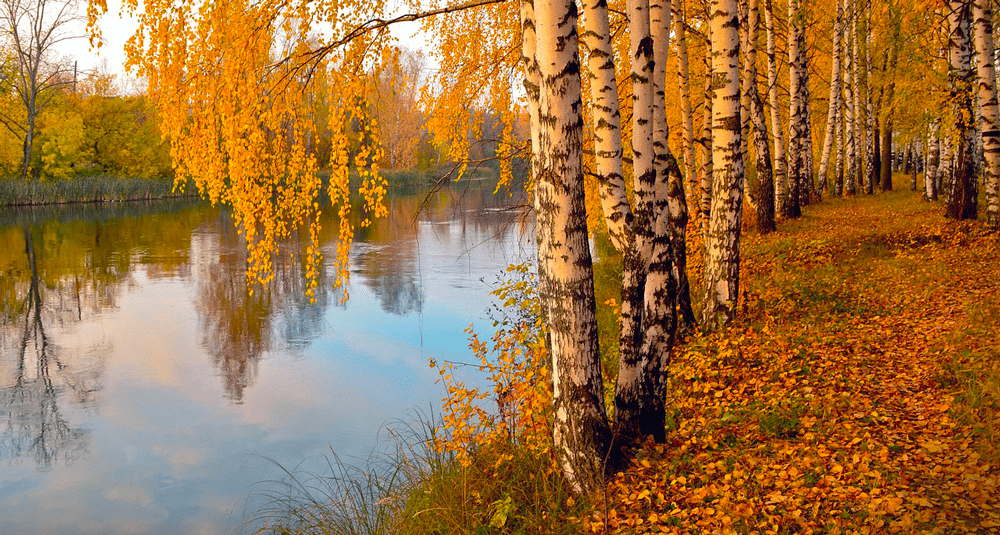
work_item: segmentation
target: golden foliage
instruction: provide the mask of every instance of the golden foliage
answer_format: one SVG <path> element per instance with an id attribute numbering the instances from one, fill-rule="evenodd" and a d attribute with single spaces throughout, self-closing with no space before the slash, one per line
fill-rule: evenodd
<path id="1" fill-rule="evenodd" d="M 743 266 L 747 275 L 745 320 L 726 333 L 696 336 L 680 346 L 671 366 L 671 413 L 667 444 L 647 446 L 630 468 L 609 483 L 609 504 L 580 521 L 592 532 L 635 533 L 994 533 L 1000 525 L 996 405 L 990 394 L 998 391 L 996 327 L 1000 242 L 976 223 L 944 222 L 933 205 L 921 204 L 913 193 L 822 204 L 808 217 L 765 239 L 751 234 Z"/>
<path id="2" fill-rule="evenodd" d="M 455 452 L 459 461 L 466 467 L 472 462 L 478 449 L 490 445 L 514 443 L 542 458 L 549 454 L 551 447 L 551 414 L 552 408 L 550 372 L 534 279 L 527 263 L 507 267 L 508 278 L 491 293 L 503 304 L 496 312 L 514 311 L 515 316 L 495 321 L 494 327 L 499 327 L 492 337 L 492 344 L 481 340 L 471 327 L 465 330 L 470 334 L 470 347 L 481 371 L 485 373 L 489 390 L 468 386 L 454 375 L 455 363 L 443 362 L 440 367 L 441 381 L 447 389 L 437 447 L 441 450 Z M 483 402 L 493 399 L 497 404 L 496 410 L 489 409 Z"/>
<path id="3" fill-rule="evenodd" d="M 346 264 L 354 230 L 348 217 L 352 203 L 348 181 L 348 167 L 356 167 L 361 177 L 362 206 L 372 218 L 384 214 L 385 184 L 377 172 L 382 153 L 375 141 L 378 126 L 367 106 L 365 72 L 391 55 L 385 30 L 369 32 L 366 39 L 335 45 L 360 24 L 383 14 L 382 5 L 355 0 L 310 2 L 232 0 L 219 2 L 157 0 L 141 2 L 129 0 L 124 9 L 138 18 L 141 26 L 126 45 L 130 67 L 149 80 L 149 94 L 161 111 L 163 134 L 170 139 L 178 183 L 191 178 L 206 199 L 231 205 L 235 221 L 248 243 L 248 283 L 267 283 L 272 277 L 272 256 L 279 241 L 300 225 L 309 225 L 312 242 L 306 251 L 307 272 L 314 275 L 321 257 L 317 238 L 320 207 L 316 200 L 320 189 L 314 132 L 320 128 L 331 131 L 331 179 L 328 192 L 340 217 L 340 239 L 335 265 L 338 285 L 348 279 Z M 315 102 L 314 86 L 330 91 L 325 101 L 337 103 L 321 116 L 305 102 Z M 94 0 L 88 11 L 92 30 L 107 4 Z M 359 141 L 353 148 L 348 141 L 353 136 Z"/>

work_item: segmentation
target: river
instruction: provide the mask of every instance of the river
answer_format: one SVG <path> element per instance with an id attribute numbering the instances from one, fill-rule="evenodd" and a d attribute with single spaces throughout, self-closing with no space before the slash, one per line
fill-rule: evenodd
<path id="1" fill-rule="evenodd" d="M 274 284 L 249 296 L 244 279 L 245 247 L 225 209 L 181 201 L 18 210 L 0 208 L 0 528 L 1 534 L 222 534 L 239 528 L 256 494 L 281 475 L 281 468 L 321 469 L 331 449 L 348 462 L 361 462 L 376 446 L 387 423 L 437 409 L 444 391 L 427 359 L 468 361 L 466 326 L 474 323 L 485 333 L 493 324 L 487 319 L 490 285 L 507 264 L 528 261 L 534 248 L 530 221 L 506 198 L 475 186 L 447 189 L 427 197 L 427 207 L 418 211 L 425 193 L 389 195 L 390 216 L 357 233 L 351 252 L 349 300 L 332 288 L 329 259 L 335 257 L 337 221 L 323 220 L 323 249 L 327 261 L 315 304 L 309 304 L 298 254 L 305 244 L 288 242 L 276 260 Z"/>

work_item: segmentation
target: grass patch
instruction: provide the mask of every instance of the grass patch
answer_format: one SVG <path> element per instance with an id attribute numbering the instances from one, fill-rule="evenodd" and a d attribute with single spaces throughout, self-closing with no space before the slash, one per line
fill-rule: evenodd
<path id="1" fill-rule="evenodd" d="M 24 206 L 52 204 L 106 202 L 118 202 L 196 196 L 193 186 L 185 188 L 185 193 L 175 192 L 173 179 L 157 179 L 118 177 L 107 175 L 91 175 L 67 180 L 49 181 L 8 179 L 0 181 L 0 205 L 13 206 Z"/>
<path id="2" fill-rule="evenodd" d="M 261 483 L 251 502 L 264 502 L 248 513 L 244 531 L 262 535 L 326 535 L 331 533 L 352 535 L 460 533 L 475 534 L 543 533 L 562 534 L 578 533 L 578 526 L 569 520 L 584 513 L 591 505 L 573 497 L 568 485 L 550 458 L 512 442 L 491 444 L 471 454 L 472 462 L 463 463 L 454 455 L 436 447 L 439 424 L 424 418 L 409 424 L 396 426 L 384 450 L 371 457 L 360 467 L 347 464 L 334 454 L 327 456 L 326 472 L 321 474 L 282 469 L 285 478 Z"/>

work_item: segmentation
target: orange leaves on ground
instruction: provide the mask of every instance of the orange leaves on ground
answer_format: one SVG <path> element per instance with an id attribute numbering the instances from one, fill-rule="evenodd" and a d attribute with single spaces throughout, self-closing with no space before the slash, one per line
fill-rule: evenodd
<path id="1" fill-rule="evenodd" d="M 984 233 L 978 223 L 945 222 L 937 206 L 921 203 L 915 195 L 903 193 L 869 199 L 830 202 L 812 209 L 802 221 L 786 222 L 783 231 L 764 238 L 750 236 L 743 267 L 746 278 L 745 320 L 725 332 L 691 338 L 678 346 L 671 367 L 671 406 L 667 444 L 646 446 L 632 466 L 609 484 L 608 504 L 581 521 L 593 533 L 983 533 L 1000 531 L 1000 506 L 995 391 L 1000 383 L 996 362 L 1000 324 L 1000 267 L 997 236 Z"/>

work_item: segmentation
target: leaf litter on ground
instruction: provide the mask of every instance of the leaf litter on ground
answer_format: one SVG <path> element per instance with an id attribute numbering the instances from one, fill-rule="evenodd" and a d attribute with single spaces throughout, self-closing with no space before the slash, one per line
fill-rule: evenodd
<path id="1" fill-rule="evenodd" d="M 842 534 L 907 533 L 1000 533 L 1000 496 L 997 492 L 1000 443 L 996 421 L 1000 371 L 1000 241 L 979 223 L 945 220 L 942 205 L 922 202 L 915 193 L 897 192 L 870 197 L 828 201 L 807 209 L 801 220 L 785 222 L 777 234 L 746 236 L 742 265 L 742 319 L 731 328 L 709 335 L 697 334 L 678 343 L 672 359 L 668 442 L 645 447 L 630 468 L 609 482 L 605 504 L 580 521 L 590 533 L 821 533 Z"/>

